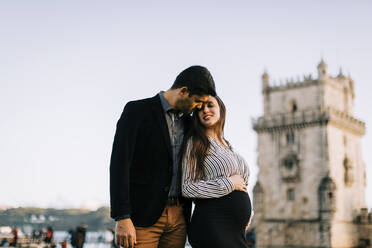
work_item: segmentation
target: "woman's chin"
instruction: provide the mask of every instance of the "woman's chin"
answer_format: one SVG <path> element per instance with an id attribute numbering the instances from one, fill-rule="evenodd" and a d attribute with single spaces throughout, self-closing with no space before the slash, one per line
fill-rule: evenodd
<path id="1" fill-rule="evenodd" d="M 205 122 L 207 123 L 203 123 L 204 127 L 208 129 L 213 128 L 215 123 Z"/>

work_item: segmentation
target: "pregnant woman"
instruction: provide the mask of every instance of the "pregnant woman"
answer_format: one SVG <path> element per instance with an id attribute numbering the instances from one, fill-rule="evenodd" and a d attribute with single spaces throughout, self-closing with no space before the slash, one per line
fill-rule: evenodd
<path id="1" fill-rule="evenodd" d="M 249 173 L 249 169 L 244 159 L 234 151 L 228 142 L 224 139 L 223 134 L 226 110 L 224 105 L 220 98 L 210 96 L 207 102 L 204 103 L 202 108 L 193 114 L 191 127 L 183 148 L 182 165 L 183 169 L 182 180 L 182 193 L 184 197 L 193 198 L 195 207 L 188 231 L 188 239 L 193 248 L 244 248 L 248 247 L 245 237 L 245 228 L 249 221 L 251 214 L 251 204 L 247 189 Z"/>

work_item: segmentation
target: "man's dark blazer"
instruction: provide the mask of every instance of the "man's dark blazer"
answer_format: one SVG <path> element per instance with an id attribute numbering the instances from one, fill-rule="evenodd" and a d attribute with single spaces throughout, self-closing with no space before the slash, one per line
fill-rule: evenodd
<path id="1" fill-rule="evenodd" d="M 172 153 L 169 132 L 164 111 L 162 107 L 159 95 L 153 96 L 155 97 L 129 102 L 127 103 L 117 125 L 113 146 L 110 165 L 110 187 L 111 217 L 115 219 L 122 216 L 129 215 L 135 226 L 144 227 L 154 225 L 161 215 L 167 201 L 172 175 Z M 191 212 L 191 205 L 190 201 L 185 201 L 185 218 L 188 223 Z M 185 117 L 185 128 L 187 129 L 189 117 Z"/>

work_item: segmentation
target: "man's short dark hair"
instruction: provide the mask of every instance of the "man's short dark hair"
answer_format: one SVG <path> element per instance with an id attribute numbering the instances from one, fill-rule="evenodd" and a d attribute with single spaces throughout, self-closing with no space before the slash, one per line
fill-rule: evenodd
<path id="1" fill-rule="evenodd" d="M 175 89 L 187 86 L 190 96 L 195 95 L 209 95 L 216 96 L 215 84 L 212 76 L 208 69 L 202 66 L 195 65 L 188 68 L 181 72 L 177 77 L 171 88 L 171 89 Z"/>

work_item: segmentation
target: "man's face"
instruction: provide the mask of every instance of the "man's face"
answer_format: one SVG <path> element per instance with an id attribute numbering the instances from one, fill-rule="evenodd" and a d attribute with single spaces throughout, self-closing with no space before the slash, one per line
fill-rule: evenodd
<path id="1" fill-rule="evenodd" d="M 204 102 L 207 102 L 209 95 L 205 95 L 201 96 L 200 95 L 196 95 L 188 96 L 187 94 L 187 96 L 180 98 L 176 101 L 175 108 L 180 111 L 186 114 L 190 114 L 195 108 L 201 109 L 201 106 L 202 108 Z"/>

